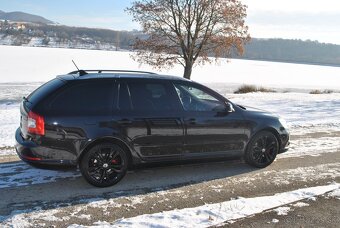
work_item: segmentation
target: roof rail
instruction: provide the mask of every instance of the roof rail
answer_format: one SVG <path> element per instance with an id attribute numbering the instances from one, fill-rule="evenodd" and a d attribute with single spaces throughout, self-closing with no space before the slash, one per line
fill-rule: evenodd
<path id="1" fill-rule="evenodd" d="M 77 71 L 73 71 L 68 74 L 79 74 L 79 76 L 82 76 L 88 74 L 88 72 L 94 72 L 99 73 L 106 72 L 110 72 L 127 73 L 133 73 L 150 74 L 157 74 L 153 72 L 141 71 L 125 70 L 79 70 Z"/>

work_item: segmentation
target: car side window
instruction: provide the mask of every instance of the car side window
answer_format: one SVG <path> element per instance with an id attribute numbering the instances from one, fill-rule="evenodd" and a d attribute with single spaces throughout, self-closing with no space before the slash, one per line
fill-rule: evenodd
<path id="1" fill-rule="evenodd" d="M 88 81 L 80 82 L 70 85 L 63 89 L 53 96 L 48 105 L 48 111 L 56 114 L 60 113 L 62 114 L 69 115 L 94 114 L 92 115 L 108 114 L 111 112 L 113 104 L 114 98 L 114 90 L 113 81 L 101 80 L 103 81 L 95 80 L 90 80 Z"/>
<path id="2" fill-rule="evenodd" d="M 132 105 L 130 97 L 130 92 L 128 87 L 126 83 L 120 83 L 119 86 L 119 92 L 118 105 L 118 109 L 121 110 L 128 111 L 132 110 Z"/>
<path id="3" fill-rule="evenodd" d="M 196 87 L 193 85 L 189 85 L 185 84 L 175 83 L 174 85 L 177 93 L 182 105 L 184 110 L 187 111 L 204 112 L 208 112 L 217 111 L 225 109 L 225 105 L 223 101 L 221 101 L 208 92 L 203 90 L 203 89 Z"/>
<path id="4" fill-rule="evenodd" d="M 168 84 L 161 82 L 128 82 L 128 87 L 131 97 L 132 109 L 138 111 L 172 111 L 178 109 L 178 107 L 175 103 L 176 99 L 176 94 L 172 94 Z"/>

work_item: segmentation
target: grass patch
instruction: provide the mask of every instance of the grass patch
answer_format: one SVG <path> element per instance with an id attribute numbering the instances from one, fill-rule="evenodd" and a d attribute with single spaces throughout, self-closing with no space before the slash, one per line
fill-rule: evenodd
<path id="1" fill-rule="evenodd" d="M 234 93 L 236 94 L 240 94 L 256 92 L 277 92 L 274 90 L 263 87 L 257 87 L 253 85 L 243 85 L 237 89 Z"/>
<path id="2" fill-rule="evenodd" d="M 322 90 L 324 91 L 318 90 L 314 90 L 310 91 L 310 94 L 330 94 L 334 92 L 331 90 Z"/>

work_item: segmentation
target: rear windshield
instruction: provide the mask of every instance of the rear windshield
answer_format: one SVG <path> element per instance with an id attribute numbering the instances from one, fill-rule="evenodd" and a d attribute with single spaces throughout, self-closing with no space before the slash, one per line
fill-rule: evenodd
<path id="1" fill-rule="evenodd" d="M 49 81 L 44 84 L 31 93 L 27 98 L 30 102 L 34 104 L 38 103 L 41 99 L 47 96 L 48 94 L 57 89 L 62 85 L 65 83 L 61 80 L 57 78 L 54 79 Z"/>

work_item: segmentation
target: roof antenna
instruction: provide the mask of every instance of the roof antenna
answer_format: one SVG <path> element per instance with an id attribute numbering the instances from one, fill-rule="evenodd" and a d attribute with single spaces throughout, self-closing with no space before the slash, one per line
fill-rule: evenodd
<path id="1" fill-rule="evenodd" d="M 72 61 L 74 65 L 77 69 L 77 71 L 79 74 L 79 76 L 82 76 L 87 74 L 87 72 L 83 70 L 80 70 L 74 61 L 73 59 Z"/>
<path id="2" fill-rule="evenodd" d="M 73 59 L 72 61 L 74 65 L 77 69 L 79 71 L 80 71 L 78 67 L 74 61 Z"/>

